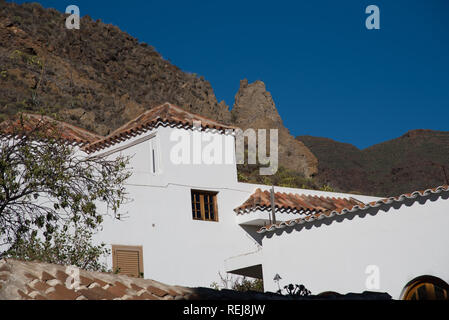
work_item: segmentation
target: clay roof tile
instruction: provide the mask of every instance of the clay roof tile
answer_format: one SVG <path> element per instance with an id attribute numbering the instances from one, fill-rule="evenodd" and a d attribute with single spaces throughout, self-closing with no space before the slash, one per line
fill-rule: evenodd
<path id="1" fill-rule="evenodd" d="M 331 210 L 338 210 L 347 207 L 353 207 L 354 205 L 361 204 L 361 202 L 353 198 L 339 198 L 339 199 L 321 196 L 315 196 L 300 194 L 280 192 L 275 192 L 274 196 L 275 208 L 281 211 L 285 210 L 295 212 L 323 212 Z M 259 187 L 242 205 L 234 209 L 237 214 L 241 214 L 252 211 L 259 210 L 271 210 L 271 194 L 269 190 L 262 191 Z"/>
<path id="2" fill-rule="evenodd" d="M 390 204 L 396 201 L 397 202 L 405 201 L 407 199 L 417 199 L 417 195 L 424 196 L 432 194 L 436 194 L 449 191 L 449 185 L 445 185 L 436 187 L 424 190 L 415 191 L 411 193 L 407 193 L 399 196 L 386 198 L 370 202 L 365 204 L 351 197 L 349 199 L 343 198 L 327 198 L 322 200 L 326 202 L 333 199 L 332 203 L 335 207 L 335 209 L 331 209 L 311 215 L 277 223 L 260 228 L 258 233 L 262 233 L 276 230 L 297 224 L 301 224 L 305 222 L 309 222 L 315 219 L 320 219 L 334 216 L 335 214 L 339 215 L 343 215 L 347 213 L 377 207 L 383 204 Z M 243 209 L 243 205 L 235 209 L 236 212 L 241 213 Z"/>
<path id="3" fill-rule="evenodd" d="M 134 119 L 125 124 L 107 136 L 107 137 L 94 142 L 85 147 L 86 152 L 94 152 L 122 141 L 123 137 L 135 136 L 158 126 L 180 126 L 193 128 L 197 122 L 201 122 L 201 128 L 204 129 L 211 128 L 223 131 L 227 129 L 236 129 L 236 127 L 225 125 L 203 116 L 191 113 L 177 106 L 167 103 L 161 105 L 148 110 Z"/>
<path id="4" fill-rule="evenodd" d="M 18 130 L 23 126 L 23 129 L 27 132 L 31 132 L 37 128 L 41 128 L 46 131 L 44 133 L 50 137 L 57 138 L 68 141 L 75 144 L 86 145 L 102 139 L 104 137 L 67 123 L 55 120 L 47 116 L 27 113 L 16 114 L 13 118 L 4 121 L 0 123 L 0 131 L 2 135 L 8 135 L 17 134 Z"/>

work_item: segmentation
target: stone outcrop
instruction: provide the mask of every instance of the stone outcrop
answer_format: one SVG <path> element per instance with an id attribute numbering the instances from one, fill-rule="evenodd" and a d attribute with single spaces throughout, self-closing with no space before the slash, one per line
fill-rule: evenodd
<path id="1" fill-rule="evenodd" d="M 258 129 L 278 129 L 279 145 L 279 164 L 291 170 L 303 173 L 305 177 L 310 177 L 317 173 L 318 162 L 316 158 L 308 148 L 300 141 L 295 139 L 284 126 L 271 95 L 266 89 L 265 84 L 261 81 L 257 81 L 250 83 L 245 79 L 240 82 L 240 87 L 235 97 L 235 103 L 231 113 L 233 124 L 243 129 L 251 128 Z"/>

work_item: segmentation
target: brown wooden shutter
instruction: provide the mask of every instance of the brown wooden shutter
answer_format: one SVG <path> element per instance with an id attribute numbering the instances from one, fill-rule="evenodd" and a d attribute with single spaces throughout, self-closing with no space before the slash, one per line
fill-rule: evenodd
<path id="1" fill-rule="evenodd" d="M 113 271 L 118 273 L 127 275 L 135 277 L 140 277 L 143 273 L 143 260 L 142 247 L 136 246 L 124 246 L 112 245 L 113 259 Z"/>

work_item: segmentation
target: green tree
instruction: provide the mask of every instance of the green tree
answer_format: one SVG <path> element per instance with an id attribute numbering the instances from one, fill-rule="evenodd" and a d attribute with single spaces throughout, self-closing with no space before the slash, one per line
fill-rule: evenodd
<path id="1" fill-rule="evenodd" d="M 97 271 L 104 272 L 109 271 L 106 266 L 100 259 L 110 255 L 110 251 L 104 243 L 95 246 L 92 241 L 93 231 L 75 227 L 73 231 L 71 228 L 64 228 L 60 231 L 56 231 L 51 240 L 41 238 L 35 235 L 31 236 L 28 240 L 18 239 L 10 249 L 5 253 L 4 257 L 29 261 L 39 261 L 63 265 L 73 265 L 85 270 Z"/>
<path id="2" fill-rule="evenodd" d="M 47 242 L 51 241 L 54 234 L 61 231 L 64 226 L 75 225 L 78 230 L 95 231 L 103 220 L 103 215 L 108 214 L 120 220 L 119 208 L 128 198 L 123 184 L 130 174 L 126 167 L 129 159 L 121 156 L 111 161 L 105 158 L 80 155 L 72 143 L 68 142 L 60 125 L 46 121 L 30 122 L 23 114 L 18 121 L 9 126 L 2 126 L 0 145 L 0 256 L 12 247 L 17 246 L 26 241 L 35 241 L 40 236 Z M 101 214 L 97 208 L 97 203 L 102 203 L 106 209 Z"/>
<path id="3" fill-rule="evenodd" d="M 264 281 L 260 279 L 256 279 L 250 280 L 245 277 L 239 281 L 241 282 L 237 281 L 233 284 L 232 289 L 241 292 L 253 291 L 260 292 L 264 292 L 263 282 Z"/>
<path id="4" fill-rule="evenodd" d="M 249 279 L 245 277 L 235 276 L 229 273 L 222 275 L 220 271 L 218 274 L 220 279 L 220 283 L 216 282 L 210 283 L 210 287 L 216 290 L 225 289 L 229 289 L 241 292 L 254 291 L 260 292 L 264 292 L 263 281 L 262 279 Z"/>

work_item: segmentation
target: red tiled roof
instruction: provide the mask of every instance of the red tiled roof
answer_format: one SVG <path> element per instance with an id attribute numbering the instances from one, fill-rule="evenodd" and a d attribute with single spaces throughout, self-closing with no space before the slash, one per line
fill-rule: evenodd
<path id="1" fill-rule="evenodd" d="M 337 210 L 363 204 L 363 203 L 353 198 L 341 198 L 317 196 L 299 194 L 275 192 L 274 195 L 275 209 L 280 212 L 295 213 L 302 213 L 309 214 Z M 257 210 L 271 210 L 271 195 L 270 191 L 262 191 L 259 187 L 243 204 L 235 209 L 234 210 L 238 215 Z"/>
<path id="2" fill-rule="evenodd" d="M 201 127 L 204 129 L 215 129 L 221 131 L 228 129 L 236 129 L 236 127 L 224 125 L 213 120 L 202 116 L 191 113 L 177 106 L 165 102 L 164 104 L 149 110 L 119 128 L 106 137 L 85 147 L 86 152 L 92 152 L 97 151 L 138 135 L 159 126 L 181 127 L 186 128 L 192 128 L 195 122 L 201 122 Z"/>
<path id="3" fill-rule="evenodd" d="M 0 260 L 0 299 L 51 300 L 110 300 L 114 299 L 125 300 L 167 300 L 177 298 L 186 298 L 191 292 L 186 288 L 165 285 L 156 281 L 129 277 L 129 276 L 79 270 L 79 283 L 72 286 L 72 279 L 68 287 L 66 281 L 70 275 L 66 266 L 35 262 L 28 262 L 9 259 Z"/>
<path id="4" fill-rule="evenodd" d="M 230 290 L 216 290 L 209 288 L 193 288 L 167 285 L 153 280 L 129 277 L 125 275 L 95 272 L 78 269 L 79 275 L 78 281 L 74 282 L 73 274 L 66 266 L 36 262 L 29 262 L 3 258 L 0 262 L 0 300 L 248 300 L 289 299 L 293 298 L 273 293 L 241 292 Z"/>
<path id="5" fill-rule="evenodd" d="M 437 187 L 433 188 L 400 195 L 395 197 L 386 198 L 365 204 L 359 204 L 327 211 L 319 212 L 303 217 L 266 226 L 259 229 L 258 233 L 262 233 L 296 225 L 332 217 L 336 215 L 343 215 L 381 206 L 385 204 L 391 204 L 397 202 L 402 202 L 408 199 L 416 199 L 430 195 L 449 191 L 449 186 L 447 185 Z"/>
<path id="6" fill-rule="evenodd" d="M 39 127 L 45 129 L 45 134 L 52 136 L 56 136 L 62 139 L 76 144 L 85 145 L 103 138 L 102 136 L 93 133 L 70 124 L 55 120 L 47 116 L 26 113 L 22 113 L 9 120 L 6 120 L 0 123 L 0 132 L 4 135 L 16 134 L 18 130 L 23 129 L 28 132 L 30 132 Z"/>

